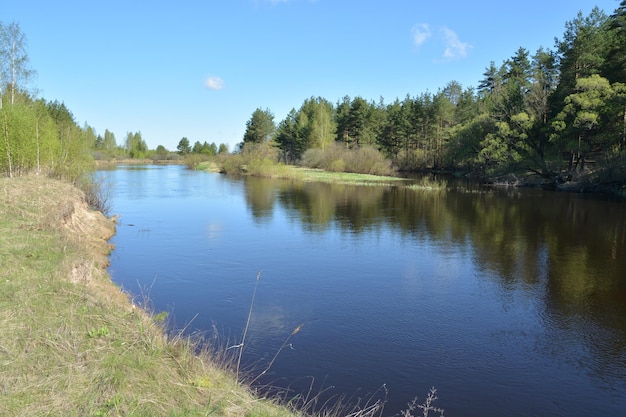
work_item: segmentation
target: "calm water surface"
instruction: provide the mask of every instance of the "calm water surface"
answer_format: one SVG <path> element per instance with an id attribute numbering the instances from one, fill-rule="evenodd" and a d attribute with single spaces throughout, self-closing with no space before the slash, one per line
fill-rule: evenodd
<path id="1" fill-rule="evenodd" d="M 316 390 L 328 389 L 327 393 L 365 397 L 385 386 L 388 391 L 385 415 L 397 415 L 415 395 L 423 399 L 431 385 L 437 387 L 440 405 L 448 416 L 624 416 L 626 408 L 626 204 L 538 190 L 486 191 L 463 187 L 443 193 L 394 188 L 295 183 L 250 178 L 238 179 L 171 166 L 123 167 L 101 173 L 113 184 L 113 212 L 121 215 L 109 271 L 114 281 L 136 296 L 148 293 L 155 311 L 170 311 L 173 327 L 208 333 L 217 328 L 222 336 L 240 341 L 258 274 L 261 270 L 244 360 L 260 373 L 296 327 L 303 323 L 261 382 L 306 391 L 313 380 Z"/>

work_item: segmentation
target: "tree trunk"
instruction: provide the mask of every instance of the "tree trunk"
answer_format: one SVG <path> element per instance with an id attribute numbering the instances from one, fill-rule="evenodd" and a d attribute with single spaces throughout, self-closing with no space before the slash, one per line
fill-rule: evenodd
<path id="1" fill-rule="evenodd" d="M 37 121 L 36 126 L 36 134 L 37 154 L 37 175 L 39 175 L 40 171 L 40 147 L 39 128 L 39 121 Z"/>
<path id="2" fill-rule="evenodd" d="M 12 157 L 11 155 L 9 138 L 8 123 L 4 123 L 4 136 L 6 148 L 7 161 L 8 165 L 8 173 L 9 179 L 13 177 L 12 161 Z"/>

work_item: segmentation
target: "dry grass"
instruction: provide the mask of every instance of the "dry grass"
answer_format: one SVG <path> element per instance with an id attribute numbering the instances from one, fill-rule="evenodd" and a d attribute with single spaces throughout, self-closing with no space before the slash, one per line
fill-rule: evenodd
<path id="1" fill-rule="evenodd" d="M 99 213 L 88 209 L 82 193 L 73 187 L 54 180 L 30 177 L 0 180 L 0 336 L 0 415 L 21 416 L 59 415 L 70 416 L 177 416 L 213 415 L 222 416 L 289 416 L 294 414 L 268 400 L 257 398 L 224 369 L 208 350 L 197 355 L 193 341 L 180 338 L 168 339 L 158 324 L 144 311 L 138 308 L 109 279 L 104 270 L 110 248 L 106 241 L 114 231 L 114 225 Z"/>

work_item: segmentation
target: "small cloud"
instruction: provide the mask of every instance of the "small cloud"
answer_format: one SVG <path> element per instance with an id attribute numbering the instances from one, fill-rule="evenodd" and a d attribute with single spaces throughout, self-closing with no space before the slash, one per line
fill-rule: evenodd
<path id="1" fill-rule="evenodd" d="M 440 30 L 444 40 L 445 44 L 445 49 L 443 55 L 444 59 L 449 59 L 462 58 L 467 56 L 468 50 L 472 47 L 469 43 L 463 42 L 459 39 L 457 34 L 450 29 L 444 26 Z"/>
<path id="2" fill-rule="evenodd" d="M 417 24 L 410 30 L 413 36 L 413 40 L 416 46 L 420 46 L 432 35 L 430 27 L 428 24 L 423 23 L 421 24 Z"/>
<path id="3" fill-rule="evenodd" d="M 411 30 L 413 42 L 418 47 L 420 47 L 426 43 L 428 39 L 432 37 L 434 32 L 439 41 L 443 43 L 444 47 L 444 51 L 442 55 L 443 59 L 439 61 L 451 60 L 466 57 L 470 48 L 473 46 L 466 42 L 462 42 L 454 31 L 445 26 L 434 28 L 430 25 L 426 23 L 421 23 L 413 26 Z"/>
<path id="4" fill-rule="evenodd" d="M 206 79 L 205 83 L 205 87 L 212 90 L 220 90 L 224 88 L 224 82 L 221 77 L 215 76 L 211 76 Z"/>

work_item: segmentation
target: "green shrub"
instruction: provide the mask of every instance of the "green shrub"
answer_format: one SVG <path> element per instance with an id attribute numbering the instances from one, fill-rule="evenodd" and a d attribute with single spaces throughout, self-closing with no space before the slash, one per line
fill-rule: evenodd
<path id="1" fill-rule="evenodd" d="M 304 153 L 300 164 L 310 168 L 318 168 L 333 172 L 345 172 L 389 176 L 393 175 L 394 171 L 390 163 L 381 152 L 370 146 L 365 146 L 353 149 L 348 149 L 339 143 L 334 143 L 324 151 L 317 149 L 309 149 Z"/>
<path id="2" fill-rule="evenodd" d="M 244 171 L 244 157 L 240 154 L 233 154 L 222 160 L 221 167 L 221 172 L 228 174 L 242 174 Z"/>
<path id="3" fill-rule="evenodd" d="M 331 161 L 330 162 L 329 166 L 326 167 L 326 170 L 333 172 L 346 172 L 346 162 L 342 159 L 339 159 Z"/>
<path id="4" fill-rule="evenodd" d="M 204 154 L 187 154 L 184 158 L 184 162 L 186 166 L 190 169 L 196 169 L 200 163 L 207 161 L 211 158 L 210 157 Z"/>
<path id="5" fill-rule="evenodd" d="M 240 153 L 227 156 L 229 157 L 220 158 L 221 164 L 221 171 L 228 174 L 246 174 L 258 176 L 274 176 L 272 172 L 277 163 L 278 157 L 277 151 L 271 143 L 246 143 Z"/>
<path id="6" fill-rule="evenodd" d="M 321 168 L 325 157 L 325 152 L 318 148 L 307 149 L 303 155 L 300 161 L 299 165 L 311 168 Z"/>

